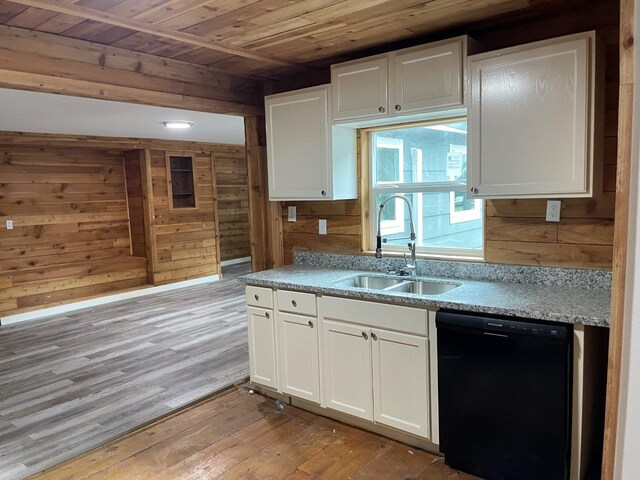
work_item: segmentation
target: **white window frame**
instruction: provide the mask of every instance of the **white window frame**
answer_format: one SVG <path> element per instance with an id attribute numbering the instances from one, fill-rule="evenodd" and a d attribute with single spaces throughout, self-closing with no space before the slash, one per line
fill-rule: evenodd
<path id="1" fill-rule="evenodd" d="M 376 148 L 371 150 L 373 159 L 378 148 L 383 148 L 398 150 L 399 166 L 399 178 L 398 183 L 404 183 L 404 143 L 402 139 L 383 137 L 376 137 Z M 396 214 L 394 220 L 385 220 L 380 223 L 381 234 L 384 236 L 402 232 L 404 229 L 405 203 L 399 199 L 394 200 Z M 386 184 L 393 185 L 397 183 L 384 181 L 378 183 L 382 185 Z M 372 176 L 376 175 L 377 170 L 374 170 Z M 373 162 L 375 163 L 378 159 L 374 157 Z"/>
<path id="2" fill-rule="evenodd" d="M 441 182 L 423 182 L 421 177 L 415 182 L 383 182 L 377 183 L 375 164 L 376 158 L 372 133 L 393 129 L 426 126 L 448 122 L 465 121 L 467 117 L 442 117 L 431 121 L 405 125 L 401 124 L 367 129 L 369 154 L 368 155 L 370 177 L 369 184 L 369 213 L 370 243 L 368 247 L 372 252 L 375 248 L 377 229 L 377 218 L 379 207 L 377 200 L 379 194 L 450 193 L 453 200 L 455 192 L 467 192 L 466 182 L 452 180 Z M 479 249 L 470 249 L 417 246 L 416 253 L 441 257 L 455 257 L 484 258 L 484 245 Z M 392 221 L 386 221 L 381 223 L 381 233 L 383 237 L 395 233 L 401 233 L 404 229 L 404 216 L 405 202 L 398 199 L 396 203 L 396 219 Z M 476 200 L 476 206 L 473 210 L 462 212 L 452 212 L 457 215 L 450 215 L 450 223 L 459 223 L 467 220 L 462 219 L 466 215 L 476 215 L 468 220 L 482 219 L 484 234 L 484 220 L 481 215 L 483 200 Z M 422 201 L 417 207 L 413 209 L 414 216 L 418 215 L 415 225 L 418 238 L 422 238 L 424 231 L 422 216 Z M 405 245 L 394 245 L 384 243 L 382 251 L 401 253 L 406 253 L 407 249 Z M 412 149 L 412 158 L 422 164 L 422 151 L 418 149 Z M 376 147 L 382 138 L 385 143 L 390 140 L 402 143 L 402 139 L 380 137 L 376 138 Z M 404 180 L 402 171 L 404 159 L 401 151 L 401 180 Z M 400 211 L 403 215 L 399 218 Z"/>
<path id="3" fill-rule="evenodd" d="M 469 221 L 477 220 L 481 218 L 482 206 L 482 200 L 474 200 L 474 208 L 472 209 L 459 212 L 455 211 L 455 190 L 450 193 L 450 224 L 454 224 L 461 223 Z"/>

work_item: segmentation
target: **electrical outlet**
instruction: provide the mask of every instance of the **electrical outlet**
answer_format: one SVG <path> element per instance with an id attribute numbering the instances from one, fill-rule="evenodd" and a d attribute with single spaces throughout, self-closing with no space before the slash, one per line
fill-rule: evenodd
<path id="1" fill-rule="evenodd" d="M 291 222 L 296 222 L 297 220 L 297 211 L 296 206 L 288 206 L 288 221 Z"/>
<path id="2" fill-rule="evenodd" d="M 7 221 L 6 219 L 6 226 L 7 230 L 11 230 L 15 227 L 13 225 L 13 221 L 12 219 L 8 219 Z"/>
<path id="3" fill-rule="evenodd" d="M 546 220 L 550 222 L 560 222 L 561 201 L 557 200 L 549 200 L 547 203 Z"/>
<path id="4" fill-rule="evenodd" d="M 327 233 L 327 220 L 325 219 L 320 219 L 319 222 L 319 234 L 322 235 L 326 235 Z"/>

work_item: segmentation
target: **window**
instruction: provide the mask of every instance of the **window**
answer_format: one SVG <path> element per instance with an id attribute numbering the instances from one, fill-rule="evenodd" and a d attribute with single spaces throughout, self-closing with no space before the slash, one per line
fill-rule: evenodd
<path id="1" fill-rule="evenodd" d="M 412 206 L 416 235 L 417 253 L 482 257 L 483 242 L 483 201 L 468 198 L 466 192 L 467 170 L 467 122 L 463 117 L 407 126 L 387 127 L 367 130 L 370 148 L 370 227 L 371 249 L 375 248 L 379 204 L 392 195 L 404 195 Z M 381 234 L 383 238 L 383 250 L 406 252 L 410 233 L 409 210 L 402 199 L 394 199 L 386 204 L 381 217 Z"/>
<path id="2" fill-rule="evenodd" d="M 193 209 L 197 208 L 197 201 L 194 174 L 194 157 L 189 155 L 172 155 L 167 155 L 166 161 L 167 165 L 168 191 L 171 209 Z"/>

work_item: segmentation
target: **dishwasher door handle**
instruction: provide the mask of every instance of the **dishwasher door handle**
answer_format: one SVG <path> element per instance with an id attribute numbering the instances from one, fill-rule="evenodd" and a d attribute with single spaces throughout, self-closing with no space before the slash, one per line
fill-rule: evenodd
<path id="1" fill-rule="evenodd" d="M 509 338 L 509 336 L 505 334 L 501 334 L 488 332 L 484 331 L 483 334 L 485 335 L 494 336 L 498 337 Z"/>

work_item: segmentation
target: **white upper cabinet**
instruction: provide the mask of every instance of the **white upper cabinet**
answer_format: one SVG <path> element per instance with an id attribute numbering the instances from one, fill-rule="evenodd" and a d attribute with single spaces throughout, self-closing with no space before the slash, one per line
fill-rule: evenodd
<path id="1" fill-rule="evenodd" d="M 269 196 L 270 200 L 328 200 L 357 198 L 357 178 L 355 129 L 343 127 L 334 127 L 330 126 L 329 85 L 295 91 L 265 97 L 267 137 Z"/>
<path id="2" fill-rule="evenodd" d="M 467 51 L 467 37 L 460 37 L 449 40 L 410 48 L 381 55 L 334 65 L 331 69 L 333 91 L 332 95 L 333 121 L 341 123 L 375 119 L 394 118 L 462 105 L 464 101 L 464 62 Z"/>
<path id="3" fill-rule="evenodd" d="M 388 60 L 386 55 L 354 62 L 332 66 L 332 87 L 334 93 L 332 97 L 333 115 L 333 120 L 348 119 L 376 118 L 385 115 L 389 108 L 388 95 Z"/>
<path id="4" fill-rule="evenodd" d="M 595 37 L 594 33 L 585 33 L 478 55 L 469 58 L 470 91 L 469 126 L 469 190 L 477 198 L 502 198 L 591 197 L 595 188 L 594 167 L 599 161 L 596 120 L 602 118 L 597 92 L 600 81 L 596 73 L 596 58 Z"/>
<path id="5" fill-rule="evenodd" d="M 391 78 L 393 106 L 394 115 L 417 113 L 433 109 L 459 105 L 463 104 L 463 42 L 461 38 L 454 41 L 435 46 L 414 48 L 397 52 L 391 56 L 393 65 Z"/>

